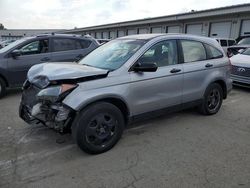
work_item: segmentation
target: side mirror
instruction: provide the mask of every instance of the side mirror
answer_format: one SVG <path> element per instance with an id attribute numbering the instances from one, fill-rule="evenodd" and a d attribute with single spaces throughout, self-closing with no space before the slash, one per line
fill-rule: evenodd
<path id="1" fill-rule="evenodd" d="M 156 71 L 158 67 L 157 67 L 156 63 L 146 63 L 140 64 L 142 63 L 137 63 L 135 67 L 132 69 L 136 72 L 154 72 Z"/>
<path id="2" fill-rule="evenodd" d="M 19 50 L 14 50 L 11 52 L 11 56 L 14 58 L 16 58 L 16 57 L 21 55 L 21 51 Z"/>

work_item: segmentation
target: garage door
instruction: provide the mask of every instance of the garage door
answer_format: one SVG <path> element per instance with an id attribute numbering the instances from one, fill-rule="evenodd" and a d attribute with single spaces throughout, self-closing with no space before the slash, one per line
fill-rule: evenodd
<path id="1" fill-rule="evenodd" d="M 96 37 L 97 39 L 101 39 L 102 37 L 101 32 L 96 32 Z"/>
<path id="2" fill-rule="evenodd" d="M 167 32 L 170 33 L 180 33 L 180 26 L 169 26 Z"/>
<path id="3" fill-rule="evenodd" d="M 144 34 L 148 33 L 148 29 L 146 28 L 140 28 L 139 30 L 139 34 Z"/>
<path id="4" fill-rule="evenodd" d="M 109 32 L 103 32 L 102 35 L 103 35 L 103 39 L 108 39 L 109 38 L 108 33 Z"/>
<path id="5" fill-rule="evenodd" d="M 153 27 L 152 29 L 152 33 L 162 33 L 162 27 Z"/>
<path id="6" fill-rule="evenodd" d="M 127 33 L 128 31 L 128 35 L 132 35 L 137 34 L 137 30 L 135 29 L 128 29 Z"/>
<path id="7" fill-rule="evenodd" d="M 114 39 L 118 36 L 116 36 L 116 32 L 114 31 L 110 31 L 110 39 Z"/>
<path id="8" fill-rule="evenodd" d="M 219 22 L 217 23 L 211 23 L 210 33 L 210 37 L 221 38 L 230 38 L 231 27 L 232 23 L 230 22 Z"/>
<path id="9" fill-rule="evenodd" d="M 250 20 L 244 20 L 242 21 L 241 32 L 241 36 L 246 35 L 250 35 Z"/>
<path id="10" fill-rule="evenodd" d="M 202 24 L 188 24 L 186 27 L 186 33 L 196 35 L 202 35 Z"/>
<path id="11" fill-rule="evenodd" d="M 118 33 L 118 37 L 122 37 L 125 36 L 125 31 L 121 30 L 119 30 Z"/>

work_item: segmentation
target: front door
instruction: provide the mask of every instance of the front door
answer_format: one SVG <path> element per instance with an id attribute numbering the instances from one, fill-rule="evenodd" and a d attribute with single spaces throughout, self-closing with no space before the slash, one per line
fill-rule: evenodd
<path id="1" fill-rule="evenodd" d="M 178 63 L 177 47 L 176 40 L 167 40 L 158 43 L 154 45 L 141 56 L 137 63 L 156 63 L 158 68 L 156 72 L 130 72 L 132 82 L 130 88 L 131 97 L 127 97 L 131 99 L 130 103 L 132 104 L 131 110 L 133 114 L 131 115 L 136 115 L 169 107 L 174 106 L 181 104 L 182 95 L 183 79 L 183 65 Z"/>
<path id="2" fill-rule="evenodd" d="M 34 40 L 21 46 L 14 50 L 20 50 L 20 56 L 13 57 L 10 55 L 8 59 L 8 72 L 9 78 L 11 85 L 13 85 L 20 86 L 25 80 L 26 79 L 28 70 L 34 65 L 37 64 L 50 61 L 50 55 L 48 47 L 49 47 L 48 40 L 49 39 L 42 39 L 38 40 Z"/>

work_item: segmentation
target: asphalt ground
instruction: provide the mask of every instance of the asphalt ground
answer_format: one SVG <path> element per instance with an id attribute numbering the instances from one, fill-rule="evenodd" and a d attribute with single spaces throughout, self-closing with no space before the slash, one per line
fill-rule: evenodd
<path id="1" fill-rule="evenodd" d="M 191 109 L 176 113 L 168 114 L 160 117 L 130 125 L 125 131 L 121 141 L 111 150 L 101 155 L 89 155 L 81 151 L 75 144 L 70 134 L 66 135 L 61 135 L 41 125 L 31 126 L 22 121 L 18 116 L 18 108 L 21 90 L 11 90 L 6 97 L 0 100 L 0 188 L 13 187 L 23 188 L 40 187 L 44 188 L 48 187 L 59 188 L 69 187 L 108 188 L 133 188 L 137 187 L 146 188 L 168 187 L 173 188 L 177 187 L 198 188 L 226 188 L 237 187 L 250 188 L 250 89 L 234 88 L 227 99 L 223 103 L 222 107 L 218 114 L 211 116 L 204 116 Z"/>

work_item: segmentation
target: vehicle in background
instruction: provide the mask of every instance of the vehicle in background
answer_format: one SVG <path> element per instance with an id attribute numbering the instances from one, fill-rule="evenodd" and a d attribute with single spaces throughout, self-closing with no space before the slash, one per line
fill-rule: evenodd
<path id="1" fill-rule="evenodd" d="M 93 50 L 100 46 L 98 42 L 94 38 L 75 35 L 57 34 L 47 34 L 31 37 L 27 37 L 23 38 L 11 43 L 7 46 L 1 49 L 0 50 L 0 98 L 5 94 L 6 88 L 21 87 L 26 78 L 28 70 L 34 65 L 46 62 L 59 62 L 78 61 L 81 59 Z"/>
<path id="2" fill-rule="evenodd" d="M 235 40 L 237 41 L 236 45 L 230 46 L 228 49 L 229 56 L 232 56 L 237 54 L 243 51 L 244 49 L 249 48 L 250 48 L 250 35 L 245 35 L 247 36 L 242 36 Z"/>
<path id="3" fill-rule="evenodd" d="M 216 39 L 218 42 L 222 47 L 225 53 L 227 53 L 228 49 L 228 47 L 232 46 L 236 44 L 236 40 L 232 39 L 220 38 L 216 38 Z"/>
<path id="4" fill-rule="evenodd" d="M 0 43 L 0 49 L 5 47 L 6 46 L 7 46 L 11 43 L 17 40 L 6 40 L 1 42 Z"/>
<path id="5" fill-rule="evenodd" d="M 100 44 L 102 45 L 110 41 L 110 39 L 96 39 L 99 43 Z"/>
<path id="6" fill-rule="evenodd" d="M 235 55 L 230 58 L 232 66 L 231 78 L 232 78 L 234 86 L 235 85 L 236 85 L 250 88 L 250 48 L 247 48 L 242 52 Z"/>
<path id="7" fill-rule="evenodd" d="M 232 87 L 232 81 L 230 77 L 230 62 L 220 45 L 213 39 L 191 35 L 177 34 L 147 34 L 143 35 L 132 35 L 112 40 L 93 51 L 84 58 L 78 64 L 69 62 L 61 64 L 46 63 L 34 66 L 29 70 L 25 84 L 19 110 L 20 117 L 29 124 L 36 123 L 41 123 L 60 132 L 70 130 L 77 144 L 83 151 L 93 154 L 102 153 L 112 148 L 121 137 L 125 125 L 129 122 L 142 117 L 148 117 L 170 111 L 197 106 L 203 114 L 208 115 L 216 114 L 219 110 L 223 101 Z"/>

